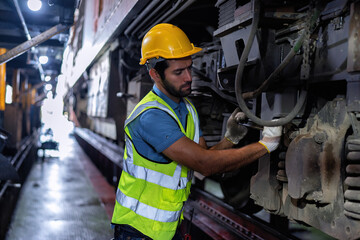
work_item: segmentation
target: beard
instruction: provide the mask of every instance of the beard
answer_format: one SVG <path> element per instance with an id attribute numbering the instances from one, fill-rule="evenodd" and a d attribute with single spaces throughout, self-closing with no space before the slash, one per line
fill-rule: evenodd
<path id="1" fill-rule="evenodd" d="M 175 86 L 165 79 L 162 79 L 162 82 L 164 87 L 167 92 L 176 97 L 184 97 L 188 96 L 191 92 L 191 82 L 183 84 L 178 90 L 175 87 Z M 187 88 L 183 90 L 184 87 L 189 87 Z"/>

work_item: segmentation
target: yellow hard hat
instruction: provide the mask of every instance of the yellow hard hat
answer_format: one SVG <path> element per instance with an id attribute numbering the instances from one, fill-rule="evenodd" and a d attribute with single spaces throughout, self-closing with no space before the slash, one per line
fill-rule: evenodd
<path id="1" fill-rule="evenodd" d="M 171 24 L 166 23 L 162 23 L 156 25 L 147 32 L 143 39 L 141 51 L 142 57 L 140 60 L 140 65 L 144 65 L 149 59 L 153 58 L 157 58 L 161 57 L 167 59 L 181 58 L 189 56 L 198 52 L 202 50 L 202 49 L 194 46 L 190 41 L 184 32 L 179 28 Z"/>

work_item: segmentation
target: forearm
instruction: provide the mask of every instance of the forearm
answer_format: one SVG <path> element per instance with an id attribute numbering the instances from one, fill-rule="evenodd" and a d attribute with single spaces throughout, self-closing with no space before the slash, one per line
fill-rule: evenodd
<path id="1" fill-rule="evenodd" d="M 268 152 L 265 147 L 259 143 L 254 143 L 238 149 L 214 150 L 208 150 L 203 148 L 186 137 L 183 137 L 177 141 L 163 152 L 166 156 L 175 161 L 194 170 L 199 172 L 205 176 L 207 176 L 218 173 L 234 170 L 246 165 L 254 161 Z"/>
<path id="2" fill-rule="evenodd" d="M 238 169 L 249 164 L 253 162 L 267 153 L 266 148 L 262 145 L 258 143 L 252 143 L 254 144 L 247 145 L 241 148 L 224 150 L 214 151 L 208 157 L 209 160 L 207 166 L 209 172 L 205 175 L 212 175 L 218 173 L 226 172 Z"/>
<path id="3" fill-rule="evenodd" d="M 222 140 L 215 145 L 210 148 L 210 150 L 215 150 L 228 149 L 233 147 L 234 146 L 233 143 L 232 143 L 228 140 L 225 138 L 222 139 Z"/>

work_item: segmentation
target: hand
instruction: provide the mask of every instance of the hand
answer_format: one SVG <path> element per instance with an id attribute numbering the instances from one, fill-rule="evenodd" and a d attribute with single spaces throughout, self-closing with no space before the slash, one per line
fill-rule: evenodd
<path id="1" fill-rule="evenodd" d="M 226 129 L 225 138 L 235 145 L 239 143 L 239 142 L 247 133 L 248 129 L 244 126 L 240 124 L 239 123 L 239 122 L 244 121 L 246 117 L 244 113 L 240 112 L 240 108 L 236 108 L 229 118 L 227 122 Z"/>
<path id="2" fill-rule="evenodd" d="M 264 127 L 263 132 L 262 131 L 263 138 L 258 142 L 261 144 L 266 148 L 269 153 L 277 149 L 278 146 L 280 142 L 280 140 L 282 133 L 282 126 L 278 126 L 276 127 Z"/>

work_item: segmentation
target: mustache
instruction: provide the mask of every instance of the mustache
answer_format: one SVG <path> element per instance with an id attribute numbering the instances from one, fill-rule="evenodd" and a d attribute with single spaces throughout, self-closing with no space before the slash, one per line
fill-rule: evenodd
<path id="1" fill-rule="evenodd" d="M 181 88 L 190 86 L 191 87 L 192 82 L 188 82 L 182 85 L 181 84 Z"/>

